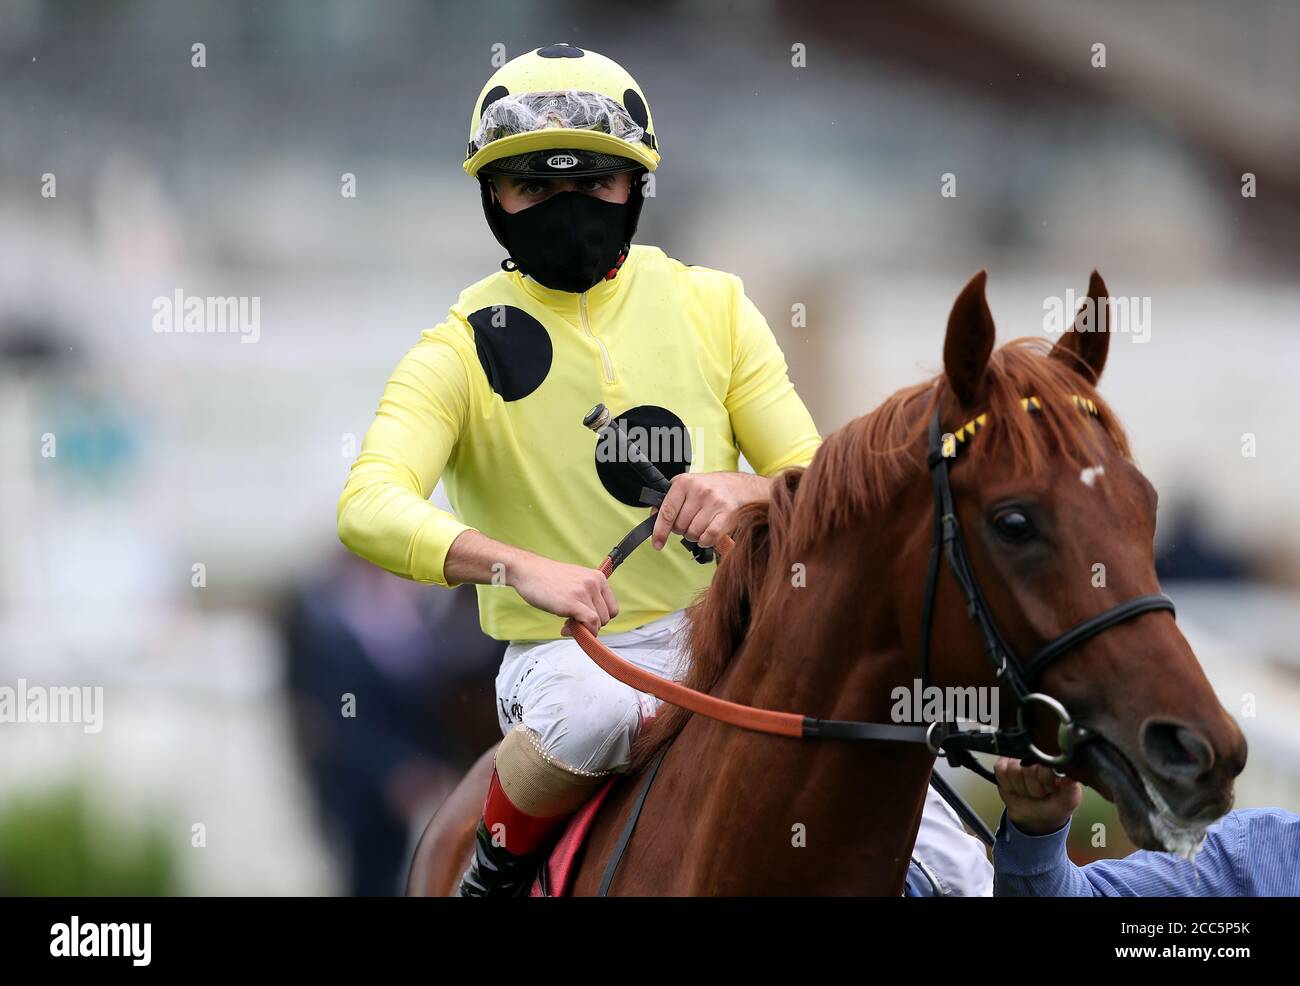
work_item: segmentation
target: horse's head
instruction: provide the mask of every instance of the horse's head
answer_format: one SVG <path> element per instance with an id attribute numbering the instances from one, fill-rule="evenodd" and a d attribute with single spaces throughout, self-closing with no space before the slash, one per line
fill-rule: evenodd
<path id="1" fill-rule="evenodd" d="M 1041 340 L 1019 340 L 994 351 L 994 326 L 985 296 L 983 271 L 963 289 L 952 310 L 945 340 L 943 385 L 936 390 L 942 428 L 951 433 L 984 414 L 979 430 L 962 438 L 962 453 L 950 470 L 951 486 L 974 573 L 998 628 L 1013 651 L 1023 659 L 1079 622 L 1135 597 L 1159 592 L 1153 553 L 1157 494 L 1130 457 L 1123 432 L 1094 389 L 1107 361 L 1106 286 L 1094 271 L 1080 319 L 1050 350 Z M 1144 848 L 1192 851 L 1208 825 L 1231 807 L 1234 779 L 1246 762 L 1245 738 L 1219 701 L 1169 611 L 1144 612 L 1089 639 L 1048 666 L 1033 688 L 1058 700 L 1090 735 L 1064 769 L 1112 799 L 1132 840 Z M 988 664 L 950 572 L 941 572 L 936 610 L 934 679 L 937 684 L 988 682 Z M 1040 748 L 1054 750 L 1054 718 L 1038 709 L 1028 716 Z M 1036 397 L 1040 409 L 1030 414 L 1020 402 Z M 1004 717 L 1015 712 L 1003 687 Z"/>

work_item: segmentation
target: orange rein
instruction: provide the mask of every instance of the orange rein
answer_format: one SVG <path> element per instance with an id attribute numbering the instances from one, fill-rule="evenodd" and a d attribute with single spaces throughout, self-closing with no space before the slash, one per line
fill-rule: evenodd
<path id="1" fill-rule="evenodd" d="M 640 668 L 621 658 L 606 646 L 585 626 L 570 618 L 565 626 L 586 654 L 607 673 L 624 684 L 692 712 L 738 727 L 769 734 L 799 738 L 803 737 L 805 717 L 800 714 L 759 709 L 724 700 L 695 690 Z M 714 547 L 720 556 L 725 556 L 734 546 L 734 541 L 724 534 L 721 541 Z M 608 580 L 613 570 L 613 561 L 607 555 L 599 569 Z"/>

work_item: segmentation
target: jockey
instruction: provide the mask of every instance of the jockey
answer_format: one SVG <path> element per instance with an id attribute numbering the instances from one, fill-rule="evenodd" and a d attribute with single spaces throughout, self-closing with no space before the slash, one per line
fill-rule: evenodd
<path id="1" fill-rule="evenodd" d="M 626 770 L 632 741 L 659 701 L 608 676 L 561 629 L 565 617 L 585 625 L 628 661 L 667 677 L 681 677 L 680 651 L 675 637 L 688 602 L 711 581 L 713 569 L 668 540 L 675 533 L 709 547 L 728 531 L 740 506 L 766 498 L 775 473 L 811 462 L 821 438 L 788 377 L 786 363 L 765 320 L 734 275 L 677 262 L 656 247 L 632 244 L 649 177 L 660 161 L 658 134 L 643 91 L 622 66 L 592 51 L 558 43 L 523 54 L 501 67 L 484 86 L 473 111 L 464 170 L 478 180 L 487 224 L 508 255 L 500 271 L 465 289 L 443 323 L 425 332 L 394 370 L 338 504 L 339 537 L 350 549 L 399 576 L 447 587 L 476 582 L 482 628 L 494 638 L 511 641 L 496 680 L 497 714 L 504 734 L 461 895 L 527 894 L 540 852 L 558 828 L 611 773 Z M 658 513 L 651 551 L 634 552 L 619 571 L 618 596 L 594 565 L 646 514 L 638 481 L 581 423 L 586 411 L 603 402 L 672 483 Z M 442 478 L 453 513 L 428 502 Z M 758 475 L 738 471 L 741 452 Z"/>

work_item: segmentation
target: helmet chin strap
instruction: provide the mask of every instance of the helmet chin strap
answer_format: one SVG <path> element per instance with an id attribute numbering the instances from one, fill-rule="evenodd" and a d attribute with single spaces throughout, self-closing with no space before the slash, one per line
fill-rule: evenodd
<path id="1" fill-rule="evenodd" d="M 498 242 L 509 252 L 509 247 L 505 238 L 504 231 L 499 222 L 498 216 L 499 204 L 494 201 L 493 189 L 490 176 L 480 173 L 478 177 L 480 185 L 482 203 L 484 214 L 490 229 Z"/>
<path id="2" fill-rule="evenodd" d="M 634 237 L 642 207 L 644 205 L 643 186 L 642 180 L 647 173 L 645 168 L 637 168 L 629 179 L 629 194 L 627 202 L 627 220 L 624 250 L 628 249 Z"/>
<path id="3" fill-rule="evenodd" d="M 647 172 L 645 168 L 637 168 L 630 179 L 624 242 L 620 252 L 620 258 L 613 268 L 605 275 L 605 280 L 614 277 L 627 258 L 644 202 L 641 180 Z M 478 177 L 484 214 L 490 229 L 500 245 L 510 251 L 499 217 L 502 206 L 494 198 L 491 176 L 480 172 Z M 512 256 L 507 256 L 501 263 L 501 269 L 508 271 L 518 269 L 518 264 Z"/>

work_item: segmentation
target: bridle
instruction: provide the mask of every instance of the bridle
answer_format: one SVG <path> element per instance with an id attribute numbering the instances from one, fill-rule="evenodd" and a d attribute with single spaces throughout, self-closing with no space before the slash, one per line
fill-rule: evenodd
<path id="1" fill-rule="evenodd" d="M 999 631 L 974 574 L 956 513 L 949 475 L 958 453 L 987 422 L 987 414 L 979 415 L 948 436 L 942 434 L 938 406 L 928 424 L 928 466 L 933 483 L 934 531 L 926 582 L 921 639 L 921 679 L 923 690 L 929 683 L 931 640 L 941 554 L 961 591 L 969 615 L 979 629 L 985 654 L 999 680 L 1009 685 L 1016 703 L 1016 726 L 1010 729 L 945 732 L 943 721 L 932 722 L 926 741 L 931 750 L 992 780 L 990 773 L 971 757 L 971 750 L 1019 757 L 1057 768 L 1069 762 L 1078 746 L 1095 735 L 1075 721 L 1059 700 L 1032 689 L 1050 665 L 1094 636 L 1143 613 L 1164 610 L 1175 612 L 1173 601 L 1164 593 L 1137 596 L 1080 622 L 1039 648 L 1027 661 L 1020 660 Z M 1024 713 L 1033 705 L 1042 705 L 1057 718 L 1058 755 L 1045 753 L 1031 740 Z M 1094 400 L 1072 394 L 1073 405 L 1094 416 L 1099 415 Z M 1020 400 L 1027 414 L 1041 410 L 1041 401 L 1032 395 Z"/>
<path id="2" fill-rule="evenodd" d="M 1032 689 L 1047 668 L 1062 656 L 1105 630 L 1144 613 L 1162 610 L 1174 612 L 1173 602 L 1164 593 L 1138 596 L 1076 624 L 1039 649 L 1026 661 L 1021 661 L 1002 636 L 979 587 L 959 525 L 949 478 L 959 447 L 968 444 L 988 420 L 987 412 L 967 422 L 950 436 L 943 435 L 937 406 L 928 424 L 928 464 L 934 493 L 933 536 L 922 611 L 921 672 L 923 688 L 929 681 L 931 641 L 941 556 L 960 588 L 970 617 L 977 625 L 987 657 L 998 679 L 1009 684 L 1017 706 L 1015 727 L 985 726 L 964 729 L 959 722 L 939 718 L 925 726 L 819 719 L 797 713 L 760 709 L 718 698 L 648 672 L 618 657 L 584 626 L 571 619 L 565 626 L 583 649 L 605 671 L 626 684 L 695 713 L 750 730 L 789 737 L 921 743 L 954 766 L 964 766 L 993 782 L 993 775 L 971 755 L 976 752 L 1013 757 L 1057 767 L 1069 762 L 1077 748 L 1094 735 L 1076 722 L 1058 699 Z M 603 438 L 610 438 L 647 485 L 642 492 L 646 503 L 660 503 L 669 483 L 601 404 L 584 418 L 584 424 Z M 1034 705 L 1044 706 L 1056 717 L 1059 754 L 1048 754 L 1033 743 L 1024 713 Z M 610 552 L 599 569 L 608 577 L 650 533 L 655 521 L 653 515 L 638 525 Z M 1096 403 L 1074 394 L 1073 405 L 1097 417 Z M 1031 395 L 1020 400 L 1027 414 L 1041 410 L 1040 398 Z M 724 555 L 734 543 L 726 537 L 717 547 Z"/>

